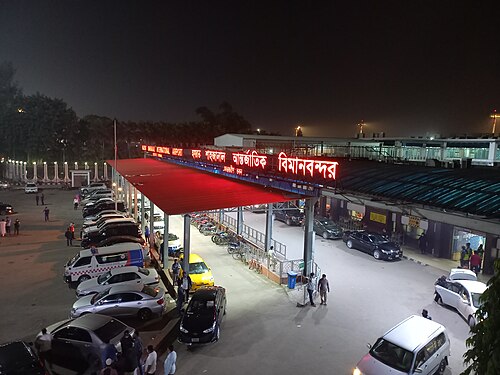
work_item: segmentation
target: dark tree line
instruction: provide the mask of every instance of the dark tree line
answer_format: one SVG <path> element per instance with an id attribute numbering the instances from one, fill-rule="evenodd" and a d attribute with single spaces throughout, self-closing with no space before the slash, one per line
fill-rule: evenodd
<path id="1" fill-rule="evenodd" d="M 25 96 L 15 79 L 15 70 L 11 63 L 0 63 L 0 156 L 29 162 L 36 161 L 84 161 L 92 162 L 114 158 L 114 130 L 112 118 L 90 115 L 79 118 L 71 107 L 61 99 L 50 98 L 40 93 Z M 200 107 L 196 111 L 201 120 L 181 123 L 157 122 L 117 122 L 117 146 L 119 158 L 141 157 L 140 143 L 185 147 L 212 144 L 215 137 L 227 133 L 252 133 L 251 124 L 233 110 L 230 104 L 224 102 L 215 113 L 206 107 Z"/>

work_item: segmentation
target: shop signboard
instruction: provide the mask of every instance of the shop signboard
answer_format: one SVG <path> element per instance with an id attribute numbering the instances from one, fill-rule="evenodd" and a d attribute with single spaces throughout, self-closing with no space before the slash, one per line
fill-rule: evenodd
<path id="1" fill-rule="evenodd" d="M 386 215 L 381 214 L 373 212 L 370 212 L 370 220 L 376 222 L 384 224 L 386 224 L 387 220 L 387 219 Z"/>

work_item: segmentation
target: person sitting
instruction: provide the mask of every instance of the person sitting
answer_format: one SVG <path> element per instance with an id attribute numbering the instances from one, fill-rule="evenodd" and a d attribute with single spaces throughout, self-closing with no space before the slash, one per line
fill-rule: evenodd
<path id="1" fill-rule="evenodd" d="M 425 309 L 423 309 L 422 312 L 422 317 L 426 318 L 427 319 L 432 320 L 432 318 L 428 315 L 428 311 Z"/>

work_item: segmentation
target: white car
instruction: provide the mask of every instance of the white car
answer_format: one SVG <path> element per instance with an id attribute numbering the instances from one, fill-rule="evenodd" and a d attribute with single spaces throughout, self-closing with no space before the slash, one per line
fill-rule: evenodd
<path id="1" fill-rule="evenodd" d="M 456 309 L 468 323 L 470 327 L 473 327 L 477 322 L 475 315 L 477 310 L 481 305 L 480 297 L 486 289 L 487 285 L 481 282 L 473 280 L 452 279 L 441 276 L 435 283 L 435 301 L 440 304 L 447 305 Z"/>
<path id="2" fill-rule="evenodd" d="M 38 188 L 36 184 L 37 183 L 27 183 L 24 190 L 26 194 L 33 193 L 38 193 Z"/>
<path id="3" fill-rule="evenodd" d="M 84 218 L 84 222 L 83 223 L 84 225 L 89 223 L 90 222 L 99 220 L 102 216 L 109 214 L 119 214 L 125 217 L 128 216 L 125 212 L 117 211 L 113 209 L 114 210 L 104 210 L 94 215 L 91 215 Z"/>
<path id="4" fill-rule="evenodd" d="M 81 282 L 78 286 L 76 291 L 77 297 L 87 296 L 86 295 L 99 293 L 111 287 L 109 286 L 124 285 L 130 285 L 132 286 L 137 284 L 152 285 L 158 285 L 159 281 L 159 277 L 157 271 L 151 268 L 145 268 L 134 266 L 123 267 L 115 268 L 103 274 L 96 278 L 94 278 Z"/>

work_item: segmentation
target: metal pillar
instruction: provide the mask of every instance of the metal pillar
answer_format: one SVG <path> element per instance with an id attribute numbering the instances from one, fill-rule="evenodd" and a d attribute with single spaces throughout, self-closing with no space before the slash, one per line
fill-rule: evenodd
<path id="1" fill-rule="evenodd" d="M 38 178 L 37 173 L 37 163 L 35 162 L 33 162 L 33 181 L 36 182 Z"/>
<path id="2" fill-rule="evenodd" d="M 146 197 L 141 192 L 141 213 L 140 217 L 141 225 L 141 230 L 143 234 L 145 231 L 145 203 Z M 137 202 L 136 203 L 137 205 Z"/>
<path id="3" fill-rule="evenodd" d="M 163 254 L 161 255 L 163 260 L 164 269 L 167 273 L 169 266 L 168 245 L 169 241 L 169 216 L 168 214 L 164 212 L 164 222 L 163 243 Z"/>
<path id="4" fill-rule="evenodd" d="M 314 234 L 313 230 L 314 210 L 315 203 L 317 202 L 318 198 L 307 198 L 305 201 L 304 214 L 305 212 L 305 220 L 304 243 L 304 251 L 303 256 L 304 264 L 303 275 L 308 276 L 312 272 L 313 258 L 313 248 Z"/>
<path id="5" fill-rule="evenodd" d="M 273 205 L 274 204 L 270 203 L 267 205 L 266 218 L 266 222 L 265 243 L 265 250 L 266 252 L 270 250 L 272 238 L 273 220 Z"/>
<path id="6" fill-rule="evenodd" d="M 154 204 L 151 200 L 150 202 L 149 217 L 149 226 L 150 238 L 155 238 L 154 235 Z M 150 247 L 151 245 L 151 240 L 150 242 Z"/>
<path id="7" fill-rule="evenodd" d="M 134 185 L 134 200 L 135 204 L 134 205 L 134 209 L 133 216 L 134 220 L 137 220 L 138 216 L 138 203 L 137 198 L 138 200 L 137 187 L 136 189 Z"/>
<path id="8" fill-rule="evenodd" d="M 243 229 L 243 209 L 241 206 L 237 208 L 237 235 L 242 235 Z"/>
<path id="9" fill-rule="evenodd" d="M 60 180 L 58 176 L 58 164 L 55 160 L 54 165 L 54 180 L 52 180 L 56 183 L 60 182 Z"/>
<path id="10" fill-rule="evenodd" d="M 49 181 L 48 174 L 48 167 L 46 162 L 43 162 L 43 166 L 44 172 L 43 182 L 47 182 Z"/>
<path id="11" fill-rule="evenodd" d="M 189 275 L 189 268 L 190 246 L 190 218 L 191 218 L 189 214 L 185 214 L 187 215 L 184 215 L 184 242 L 183 251 L 184 255 L 182 264 L 182 268 L 184 272 L 188 275 Z"/>
<path id="12" fill-rule="evenodd" d="M 96 161 L 94 164 L 94 177 L 93 181 L 96 182 L 100 181 L 99 180 L 98 173 L 98 164 Z"/>

